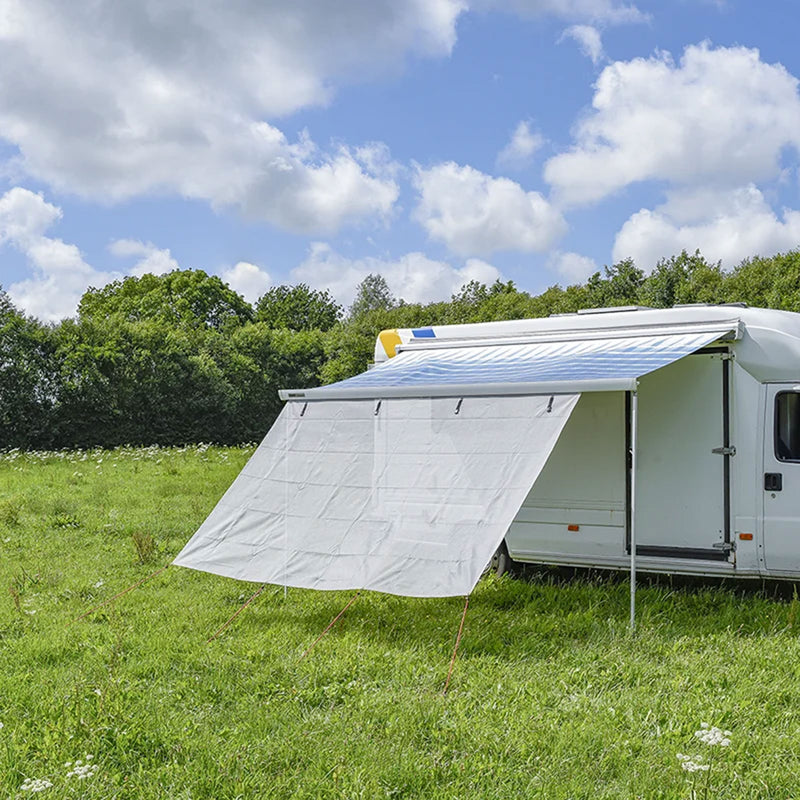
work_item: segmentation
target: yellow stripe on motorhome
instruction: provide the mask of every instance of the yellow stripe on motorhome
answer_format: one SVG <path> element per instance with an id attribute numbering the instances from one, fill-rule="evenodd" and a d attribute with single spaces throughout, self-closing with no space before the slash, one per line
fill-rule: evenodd
<path id="1" fill-rule="evenodd" d="M 402 340 L 396 328 L 380 331 L 379 340 L 388 358 L 393 358 L 396 354 L 396 347 L 402 343 Z"/>

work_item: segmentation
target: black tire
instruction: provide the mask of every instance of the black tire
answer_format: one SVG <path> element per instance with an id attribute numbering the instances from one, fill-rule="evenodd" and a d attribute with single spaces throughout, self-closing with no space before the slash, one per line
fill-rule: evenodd
<path id="1" fill-rule="evenodd" d="M 484 574 L 492 573 L 499 576 L 512 572 L 515 563 L 509 554 L 505 540 L 503 540 L 495 552 L 485 570 Z"/>

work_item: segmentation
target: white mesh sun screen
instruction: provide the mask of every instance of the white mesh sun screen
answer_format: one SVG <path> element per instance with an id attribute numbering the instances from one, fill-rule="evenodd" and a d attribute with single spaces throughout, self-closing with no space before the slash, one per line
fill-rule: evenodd
<path id="1" fill-rule="evenodd" d="M 547 460 L 580 395 L 519 396 L 289 402 L 261 445 L 204 523 L 175 560 L 175 564 L 243 580 L 325 590 L 368 589 L 401 595 L 427 597 L 462 595 L 471 592 Z"/>

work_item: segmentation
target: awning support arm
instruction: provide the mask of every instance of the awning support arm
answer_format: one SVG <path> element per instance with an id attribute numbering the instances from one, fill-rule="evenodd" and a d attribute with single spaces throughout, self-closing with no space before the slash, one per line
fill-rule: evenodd
<path id="1" fill-rule="evenodd" d="M 630 423 L 631 427 L 630 436 L 631 447 L 630 476 L 630 625 L 631 631 L 635 631 L 636 593 L 636 516 L 635 512 L 636 504 L 636 477 L 637 455 L 638 401 L 638 392 L 634 389 L 631 393 L 631 416 Z"/>

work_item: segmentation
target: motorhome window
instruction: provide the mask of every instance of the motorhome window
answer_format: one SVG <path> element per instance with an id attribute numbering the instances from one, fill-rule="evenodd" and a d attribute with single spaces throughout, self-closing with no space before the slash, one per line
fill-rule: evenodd
<path id="1" fill-rule="evenodd" d="M 776 395 L 775 418 L 775 454 L 777 459 L 783 461 L 800 461 L 800 393 L 790 392 L 783 392 Z"/>

